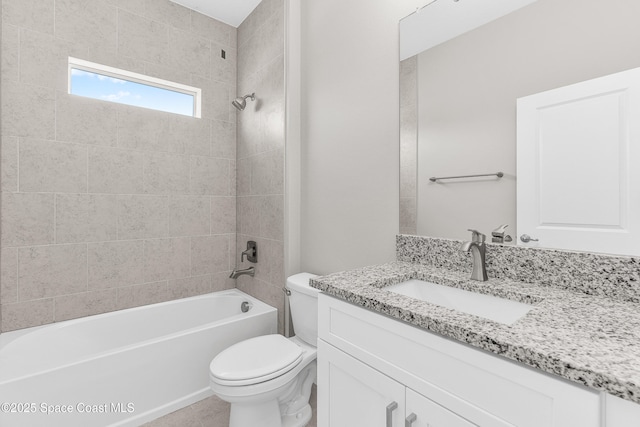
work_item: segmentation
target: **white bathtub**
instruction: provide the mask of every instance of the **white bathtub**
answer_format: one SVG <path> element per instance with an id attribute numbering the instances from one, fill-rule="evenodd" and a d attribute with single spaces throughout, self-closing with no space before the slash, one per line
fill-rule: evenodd
<path id="1" fill-rule="evenodd" d="M 215 355 L 233 343 L 252 337 L 277 332 L 277 309 L 234 289 L 205 295 L 77 319 L 25 330 L 0 334 L 0 427 L 41 426 L 136 426 L 210 396 L 208 365 Z M 253 307 L 246 313 L 241 312 L 242 301 L 249 301 Z"/>

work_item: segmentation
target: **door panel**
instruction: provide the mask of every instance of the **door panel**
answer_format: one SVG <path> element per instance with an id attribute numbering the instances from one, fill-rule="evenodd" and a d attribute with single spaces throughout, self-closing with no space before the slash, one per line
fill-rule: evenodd
<path id="1" fill-rule="evenodd" d="M 629 167 L 640 162 L 640 121 L 636 120 L 640 113 L 640 68 L 627 71 L 517 99 L 517 151 L 517 227 L 518 235 L 527 234 L 540 241 L 525 245 L 630 255 L 640 255 L 640 168 Z"/>
<path id="2" fill-rule="evenodd" d="M 326 343 L 318 339 L 318 385 L 319 401 L 318 406 L 320 410 L 318 416 L 319 426 L 330 427 L 399 427 L 404 426 L 405 398 L 405 387 L 392 379 Z M 388 426 L 386 420 L 387 407 L 394 402 L 398 405 L 392 412 L 392 423 Z"/>

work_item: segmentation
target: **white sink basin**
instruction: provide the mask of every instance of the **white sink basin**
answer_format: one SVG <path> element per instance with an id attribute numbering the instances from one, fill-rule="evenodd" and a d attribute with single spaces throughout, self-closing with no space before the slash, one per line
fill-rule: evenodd
<path id="1" fill-rule="evenodd" d="M 512 324 L 527 314 L 535 306 L 519 302 L 484 294 L 477 293 L 416 279 L 408 281 L 386 287 L 383 289 L 399 294 L 425 301 L 430 303 L 488 319 L 508 325 Z"/>

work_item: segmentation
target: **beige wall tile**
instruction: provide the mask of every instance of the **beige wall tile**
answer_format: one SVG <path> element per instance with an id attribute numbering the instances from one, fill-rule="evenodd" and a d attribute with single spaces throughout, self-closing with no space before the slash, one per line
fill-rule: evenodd
<path id="1" fill-rule="evenodd" d="M 236 232 L 236 197 L 211 197 L 211 234 L 230 234 Z"/>
<path id="2" fill-rule="evenodd" d="M 160 136 L 160 146 L 166 146 L 169 153 L 184 154 L 189 154 L 207 156 L 210 154 L 211 144 L 211 121 L 209 120 L 177 115 L 171 115 L 164 122 L 164 129 Z"/>
<path id="3" fill-rule="evenodd" d="M 275 195 L 271 196 L 265 196 L 262 200 L 260 211 L 260 237 L 275 240 L 282 241 L 284 238 L 284 196 L 280 195 Z"/>
<path id="4" fill-rule="evenodd" d="M 152 283 L 119 288 L 117 290 L 117 309 L 124 309 L 138 306 L 152 304 L 162 302 L 168 300 L 167 285 L 167 281 Z"/>
<path id="5" fill-rule="evenodd" d="M 54 245 L 19 248 L 18 253 L 18 299 L 22 301 L 51 297 L 87 291 L 87 244 L 77 244 L 75 245 Z"/>
<path id="6" fill-rule="evenodd" d="M 230 190 L 229 186 L 230 180 L 230 167 L 229 160 L 197 156 L 191 156 L 191 193 L 202 195 L 225 196 L 230 195 Z"/>
<path id="7" fill-rule="evenodd" d="M 18 26 L 10 25 L 5 22 L 2 26 L 2 41 L 1 39 L 2 52 L 0 66 L 2 81 L 10 80 L 15 81 L 19 81 L 19 66 L 20 30 Z"/>
<path id="8" fill-rule="evenodd" d="M 35 316 L 10 307 L 1 314 L 11 328 L 29 326 L 201 293 L 211 289 L 213 279 L 220 290 L 236 285 L 228 276 L 236 246 L 234 221 L 236 112 L 229 103 L 236 95 L 237 29 L 165 0 L 3 0 L 2 81 L 2 220 L 3 270 L 1 303 L 51 296 L 44 304 L 34 306 Z M 67 56 L 71 56 L 203 88 L 203 120 L 96 100 L 67 94 Z M 63 248 L 85 247 L 84 275 L 80 274 L 72 252 Z M 158 240 L 157 245 L 148 244 L 145 259 L 145 240 Z M 193 270 L 190 257 L 193 248 L 197 251 Z M 222 235 L 210 236 L 214 220 L 213 230 Z M 226 59 L 219 57 L 224 48 Z M 77 285 L 86 282 L 82 290 Z"/>
<path id="9" fill-rule="evenodd" d="M 237 159 L 236 180 L 236 185 L 237 195 L 242 196 L 248 196 L 253 194 L 251 190 L 251 182 L 252 162 L 252 158 L 248 157 L 249 158 Z"/>
<path id="10" fill-rule="evenodd" d="M 195 75 L 209 79 L 211 75 L 211 44 L 209 40 L 198 36 L 192 33 L 174 28 L 169 28 L 169 38 L 168 47 L 170 64 L 175 68 L 185 68 Z"/>
<path id="11" fill-rule="evenodd" d="M 72 243 L 117 240 L 117 214 L 118 208 L 116 195 L 76 194 L 56 194 L 56 243 Z"/>
<path id="12" fill-rule="evenodd" d="M 54 0 L 3 0 L 2 5 L 2 19 L 11 24 L 27 28 L 48 34 L 54 34 Z"/>
<path id="13" fill-rule="evenodd" d="M 89 289 L 99 289 L 126 286 L 143 283 L 144 248 L 142 239 L 133 241 L 125 241 L 92 243 L 88 244 L 88 285 Z"/>
<path id="14" fill-rule="evenodd" d="M 266 19 L 273 13 L 273 4 L 271 1 L 263 0 L 258 5 L 246 19 L 241 24 L 238 28 L 238 47 L 243 46 L 250 38 L 256 34 L 257 30 L 261 28 L 264 24 Z"/>
<path id="15" fill-rule="evenodd" d="M 133 196 L 118 196 L 118 235 L 120 239 L 160 238 L 168 235 L 168 196 Z"/>
<path id="16" fill-rule="evenodd" d="M 118 149 L 106 147 L 94 147 L 92 146 L 88 148 L 88 192 L 93 193 L 126 194 L 132 194 L 141 193 L 143 189 L 143 154 L 139 152 Z"/>
<path id="17" fill-rule="evenodd" d="M 190 258 L 191 242 L 189 238 L 173 238 L 169 239 L 152 239 L 144 241 L 144 282 L 154 282 L 172 279 L 184 278 L 190 275 Z"/>
<path id="18" fill-rule="evenodd" d="M 235 48 L 236 46 L 234 42 L 237 37 L 231 35 L 236 33 L 236 28 L 202 14 L 192 11 L 191 16 L 191 31 L 203 37 L 208 38 L 215 43 Z"/>
<path id="19" fill-rule="evenodd" d="M 54 298 L 54 316 L 56 322 L 71 319 L 99 314 L 112 311 L 116 309 L 116 301 L 117 293 L 116 289 L 108 289 L 106 290 L 92 291 L 69 295 L 62 296 Z"/>
<path id="20" fill-rule="evenodd" d="M 120 8 L 132 13 L 143 16 L 145 14 L 146 6 L 146 0 L 105 0 L 110 4 L 116 5 Z"/>
<path id="21" fill-rule="evenodd" d="M 54 321 L 54 304 L 52 298 L 44 299 L 7 304 L 2 304 L 1 319 L 2 332 L 4 332 L 51 323 Z"/>
<path id="22" fill-rule="evenodd" d="M 256 236 L 260 236 L 260 210 L 262 202 L 262 197 L 258 196 L 244 196 L 240 197 L 237 197 L 237 233 L 242 234 Z"/>
<path id="23" fill-rule="evenodd" d="M 211 121 L 211 156 L 221 158 L 236 159 L 236 127 L 234 123 L 216 120 Z"/>
<path id="24" fill-rule="evenodd" d="M 264 267 L 265 280 L 272 284 L 276 285 L 280 284 L 284 286 L 286 280 L 284 272 L 284 245 L 282 241 L 259 239 L 258 244 L 262 246 L 262 249 L 261 253 L 262 257 L 260 260 Z"/>
<path id="25" fill-rule="evenodd" d="M 14 137 L 3 137 L 1 143 L 1 167 L 0 165 L 1 175 L 0 184 L 3 191 L 17 192 L 18 188 L 18 138 Z"/>
<path id="26" fill-rule="evenodd" d="M 54 242 L 54 195 L 37 193 L 2 193 L 2 231 L 1 235 L 3 247 L 10 246 L 17 246 L 49 244 Z"/>
<path id="27" fill-rule="evenodd" d="M 209 197 L 187 196 L 175 196 L 169 198 L 169 235 L 173 237 L 182 236 L 199 236 L 212 234 L 212 221 L 213 217 L 211 211 L 212 204 Z"/>
<path id="28" fill-rule="evenodd" d="M 251 188 L 253 194 L 284 194 L 284 155 L 283 151 L 277 150 L 252 157 Z"/>
<path id="29" fill-rule="evenodd" d="M 262 94 L 256 91 L 255 80 L 251 79 L 247 89 L 239 88 L 237 93 L 244 95 L 248 93 L 256 92 L 256 101 L 249 104 L 242 114 L 238 113 L 237 122 L 237 159 L 243 159 L 257 154 L 262 151 L 262 139 L 264 132 L 262 127 L 264 124 L 259 114 L 255 109 L 256 107 L 255 102 L 262 102 Z"/>
<path id="30" fill-rule="evenodd" d="M 143 150 L 167 152 L 169 147 L 167 139 L 161 138 L 165 128 L 165 124 L 171 114 L 138 107 L 124 106 L 118 105 L 118 147 L 139 150 Z"/>
<path id="31" fill-rule="evenodd" d="M 62 91 L 67 89 L 68 84 L 67 73 L 68 56 L 78 56 L 83 54 L 82 50 L 73 46 L 68 42 L 40 32 L 22 29 L 20 35 L 20 79 L 23 83 L 52 88 Z"/>
<path id="32" fill-rule="evenodd" d="M 285 104 L 284 95 L 285 91 L 284 86 L 284 53 L 274 59 L 257 73 L 256 80 L 256 90 L 260 91 L 261 95 L 262 103 L 260 110 L 260 123 L 259 128 L 261 132 L 259 140 L 259 152 L 265 152 L 280 149 L 284 149 L 285 133 Z"/>
<path id="33" fill-rule="evenodd" d="M 79 143 L 115 147 L 117 143 L 117 108 L 114 104 L 100 100 L 96 100 L 79 96 L 71 95 L 58 91 L 56 99 L 56 136 L 57 140 Z"/>
<path id="34" fill-rule="evenodd" d="M 168 0 L 146 0 L 145 16 L 150 19 L 184 30 L 188 30 L 191 25 L 191 10 L 185 7 Z"/>
<path id="35" fill-rule="evenodd" d="M 228 83 L 209 80 L 196 75 L 192 76 L 192 85 L 202 89 L 202 118 L 235 122 L 236 109 L 231 105 L 231 101 L 237 96 L 235 94 L 236 90 L 235 86 Z"/>
<path id="36" fill-rule="evenodd" d="M 28 137 L 47 139 L 53 139 L 55 135 L 55 94 L 53 89 L 7 81 L 2 81 L 2 100 L 1 104 L 2 118 L 2 131 L 4 135 Z"/>
<path id="37" fill-rule="evenodd" d="M 117 8 L 105 2 L 90 0 L 56 0 L 55 9 L 55 25 L 56 37 L 70 41 L 80 46 L 85 46 L 93 50 L 116 52 Z"/>
<path id="38" fill-rule="evenodd" d="M 229 184 L 230 190 L 229 188 L 230 195 L 235 197 L 237 194 L 237 185 L 236 180 L 237 168 L 237 164 L 235 160 L 230 160 L 229 163 L 230 169 L 229 180 Z"/>
<path id="39" fill-rule="evenodd" d="M 17 270 L 18 266 L 17 248 L 3 248 L 0 252 L 0 303 L 5 304 L 17 302 L 17 280 L 18 274 Z"/>
<path id="40" fill-rule="evenodd" d="M 87 146 L 34 139 L 21 139 L 19 145 L 19 187 L 21 192 L 87 192 Z"/>
<path id="41" fill-rule="evenodd" d="M 159 64 L 170 65 L 169 60 L 168 47 L 169 27 L 165 24 L 120 10 L 118 14 L 118 52 L 124 56 L 141 59 L 147 61 Z"/>
<path id="42" fill-rule="evenodd" d="M 144 192 L 148 194 L 187 194 L 189 190 L 190 160 L 188 156 L 175 155 L 162 153 L 148 153 L 144 155 L 143 171 L 144 169 Z"/>
<path id="43" fill-rule="evenodd" d="M 193 237 L 191 240 L 191 274 L 194 276 L 217 273 L 230 270 L 229 247 L 229 236 L 207 236 L 205 237 Z"/>
<path id="44" fill-rule="evenodd" d="M 417 216 L 416 199 L 414 196 L 413 198 L 400 198 L 400 228 L 412 234 L 416 234 L 417 221 L 416 214 Z"/>
<path id="45" fill-rule="evenodd" d="M 175 299 L 189 297 L 203 294 L 211 292 L 211 285 L 212 279 L 211 275 L 206 275 L 200 276 L 171 280 L 168 281 L 168 291 L 170 299 Z"/>
<path id="46" fill-rule="evenodd" d="M 157 64 L 149 62 L 145 62 L 144 70 L 142 74 L 182 84 L 191 85 L 191 74 L 187 68 L 176 68 L 172 66 Z M 168 121 L 169 115 L 167 119 Z"/>
<path id="47" fill-rule="evenodd" d="M 231 270 L 223 272 L 213 274 L 212 277 L 211 291 L 216 292 L 214 291 L 219 291 L 236 288 L 236 280 L 230 278 Z"/>
<path id="48" fill-rule="evenodd" d="M 227 45 L 212 43 L 211 48 L 211 78 L 214 80 L 231 84 L 232 86 L 236 85 L 237 50 L 233 48 L 229 48 Z M 225 51 L 224 59 L 222 56 L 222 50 Z"/>

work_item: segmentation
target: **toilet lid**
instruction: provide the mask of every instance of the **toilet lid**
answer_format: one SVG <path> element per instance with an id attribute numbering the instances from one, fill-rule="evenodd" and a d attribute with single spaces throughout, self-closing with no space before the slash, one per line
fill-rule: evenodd
<path id="1" fill-rule="evenodd" d="M 283 374 L 297 365 L 302 359 L 302 349 L 297 345 L 281 335 L 275 334 L 252 338 L 233 345 L 219 353 L 210 364 L 211 375 L 227 384 L 237 382 L 237 385 L 243 385 L 265 381 Z"/>

